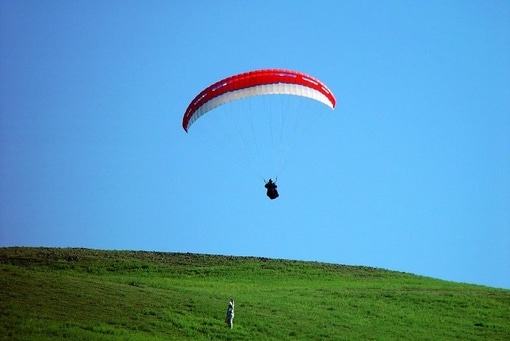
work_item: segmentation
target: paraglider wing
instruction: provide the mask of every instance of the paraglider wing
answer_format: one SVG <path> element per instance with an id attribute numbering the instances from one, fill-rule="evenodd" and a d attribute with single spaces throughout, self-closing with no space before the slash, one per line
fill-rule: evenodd
<path id="1" fill-rule="evenodd" d="M 187 108 L 184 114 L 182 124 L 183 129 L 187 132 L 190 127 L 196 120 L 209 111 L 226 103 L 248 97 L 260 95 L 282 94 L 300 96 L 310 98 L 323 103 L 331 108 L 335 107 L 336 101 L 332 92 L 319 80 L 303 73 L 288 70 L 276 69 L 268 69 L 248 72 L 232 76 L 219 81 L 206 88 L 196 96 Z"/>

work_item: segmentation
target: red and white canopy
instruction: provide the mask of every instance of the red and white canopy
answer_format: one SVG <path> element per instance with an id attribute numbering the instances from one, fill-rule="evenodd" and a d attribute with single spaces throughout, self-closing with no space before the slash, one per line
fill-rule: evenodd
<path id="1" fill-rule="evenodd" d="M 332 92 L 319 80 L 303 73 L 288 70 L 276 69 L 267 69 L 247 72 L 225 78 L 211 85 L 198 94 L 189 105 L 184 114 L 182 124 L 183 129 L 187 132 L 191 125 L 200 117 L 211 110 L 226 103 L 252 96 L 278 94 L 301 96 L 313 99 L 323 103 L 333 109 L 336 105 L 336 101 Z"/>

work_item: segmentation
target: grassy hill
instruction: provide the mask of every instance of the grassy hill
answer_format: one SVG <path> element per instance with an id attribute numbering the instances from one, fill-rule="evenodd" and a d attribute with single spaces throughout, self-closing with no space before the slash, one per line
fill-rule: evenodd
<path id="1" fill-rule="evenodd" d="M 234 257 L 196 254 L 44 248 L 0 248 L 0 340 L 50 340 L 67 338 L 86 340 L 297 340 L 510 340 L 510 291 L 480 286 L 455 283 L 374 268 L 248 257 Z M 233 330 L 228 329 L 223 320 L 230 297 L 236 300 L 236 312 Z"/>

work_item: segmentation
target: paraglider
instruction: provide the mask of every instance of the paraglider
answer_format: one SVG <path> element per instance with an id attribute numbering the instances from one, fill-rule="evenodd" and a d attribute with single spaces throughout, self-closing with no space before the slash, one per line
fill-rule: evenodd
<path id="1" fill-rule="evenodd" d="M 279 69 L 263 69 L 242 73 L 225 78 L 209 86 L 200 92 L 189 104 L 182 118 L 182 127 L 187 133 L 193 124 L 205 114 L 214 109 L 228 103 L 255 96 L 278 95 L 286 95 L 297 96 L 311 99 L 324 104 L 333 110 L 336 104 L 336 100 L 333 94 L 324 83 L 313 77 L 303 73 L 289 70 Z M 265 185 L 268 197 L 273 200 L 279 196 L 276 184 L 270 179 Z"/>
<path id="2" fill-rule="evenodd" d="M 269 179 L 269 180 L 265 185 L 266 190 L 267 188 L 267 196 L 272 200 L 273 200 L 280 196 L 277 190 L 277 186 L 276 183 L 271 180 L 273 179 Z"/>

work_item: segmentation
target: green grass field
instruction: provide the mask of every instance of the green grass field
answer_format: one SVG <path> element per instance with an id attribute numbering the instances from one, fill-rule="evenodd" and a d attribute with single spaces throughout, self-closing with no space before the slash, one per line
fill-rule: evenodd
<path id="1" fill-rule="evenodd" d="M 403 273 L 371 268 L 261 258 L 169 253 L 46 248 L 0 248 L 0 340 L 51 340 L 67 338 L 81 340 L 370 340 L 510 340 L 510 290 L 449 282 Z M 236 301 L 234 329 L 230 330 L 224 322 L 226 307 L 231 296 Z"/>

